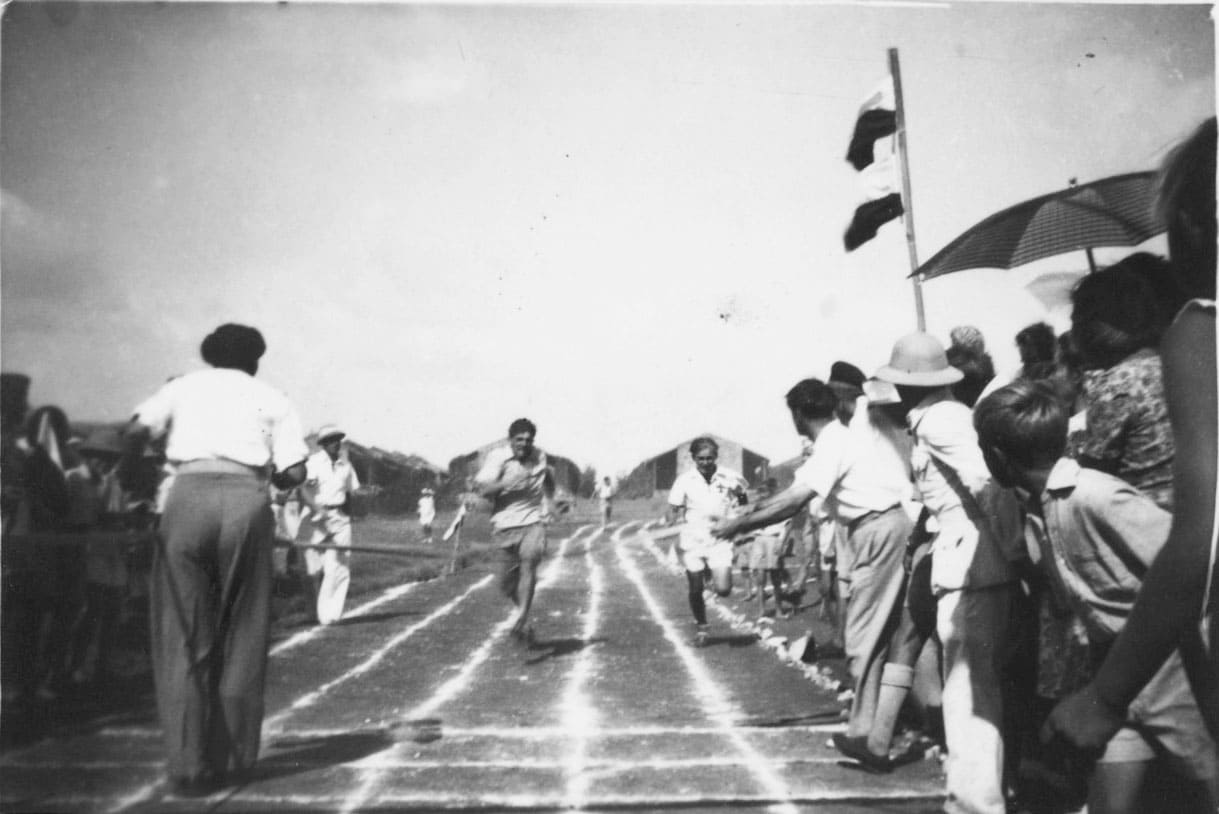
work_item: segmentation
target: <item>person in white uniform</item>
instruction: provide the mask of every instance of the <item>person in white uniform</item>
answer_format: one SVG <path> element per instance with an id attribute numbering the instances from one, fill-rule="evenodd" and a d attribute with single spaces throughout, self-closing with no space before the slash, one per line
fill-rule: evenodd
<path id="1" fill-rule="evenodd" d="M 315 545 L 327 544 L 326 550 L 311 548 L 306 550 L 306 568 L 315 588 L 317 621 L 323 625 L 333 624 L 341 620 L 350 581 L 349 550 L 352 540 L 352 526 L 350 512 L 350 495 L 360 487 L 358 476 L 349 461 L 340 454 L 345 433 L 335 425 L 326 425 L 319 430 L 317 442 L 321 449 L 308 458 L 306 483 L 302 494 L 311 511 L 314 528 L 311 542 Z"/>
<path id="2" fill-rule="evenodd" d="M 671 524 L 684 522 L 677 544 L 678 557 L 686 572 L 689 602 L 697 627 L 694 644 L 700 647 L 708 644 L 709 636 L 703 592 L 705 584 L 704 571 L 710 569 L 715 592 L 723 598 L 731 592 L 733 548 L 731 541 L 716 539 L 710 532 L 715 524 L 733 515 L 746 500 L 746 483 L 738 473 L 717 466 L 718 443 L 710 437 L 699 437 L 692 442 L 689 449 L 696 466 L 678 476 L 669 491 L 667 521 Z"/>
<path id="3" fill-rule="evenodd" d="M 417 505 L 418 518 L 424 538 L 423 542 L 430 545 L 433 541 L 433 527 L 436 517 L 436 510 L 434 492 L 430 487 L 424 487 Z"/>

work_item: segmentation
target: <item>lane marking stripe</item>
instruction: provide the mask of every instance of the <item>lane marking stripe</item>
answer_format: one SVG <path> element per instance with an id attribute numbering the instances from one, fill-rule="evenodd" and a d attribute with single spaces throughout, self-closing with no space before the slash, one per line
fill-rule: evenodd
<path id="1" fill-rule="evenodd" d="M 592 670 L 594 654 L 591 646 L 599 626 L 601 599 L 603 588 L 601 568 L 593 558 L 593 542 L 600 534 L 594 533 L 586 540 L 584 560 L 589 582 L 589 598 L 581 638 L 583 645 L 570 672 L 565 693 L 561 701 L 561 719 L 567 735 L 572 741 L 565 767 L 567 781 L 563 804 L 570 809 L 583 807 L 590 779 L 585 772 L 588 740 L 596 735 L 598 728 L 598 716 L 594 706 L 584 692 L 584 685 Z"/>
<path id="2" fill-rule="evenodd" d="M 543 727 L 500 728 L 496 727 L 443 727 L 442 734 L 446 739 L 469 738 L 497 738 L 511 740 L 540 741 L 562 736 L 568 731 L 565 727 Z M 641 725 L 635 726 L 600 728 L 594 734 L 595 739 L 627 738 L 668 735 L 697 737 L 720 732 L 722 727 L 674 727 Z M 832 733 L 845 731 L 845 723 L 791 725 L 774 725 L 738 723 L 735 728 L 754 737 L 761 735 L 780 736 L 784 733 Z M 381 732 L 381 729 L 357 729 L 308 728 L 284 730 L 278 735 L 303 738 L 322 738 L 331 736 Z M 93 733 L 98 736 L 132 738 L 161 739 L 160 729 L 140 727 L 119 728 L 115 727 Z"/>
<path id="3" fill-rule="evenodd" d="M 314 704 L 324 695 L 339 685 L 366 673 L 382 661 L 388 654 L 417 633 L 450 613 L 473 593 L 487 586 L 495 576 L 489 574 L 472 584 L 463 592 L 435 610 L 424 618 L 406 628 L 388 640 L 363 662 L 344 673 L 296 699 L 289 707 L 264 720 L 263 725 L 264 736 L 274 736 L 284 722 L 291 714 Z"/>
<path id="4" fill-rule="evenodd" d="M 674 648 L 694 685 L 694 694 L 707 705 L 707 717 L 718 726 L 720 734 L 727 738 L 745 759 L 751 772 L 767 793 L 769 799 L 787 799 L 791 795 L 785 783 L 771 770 L 765 758 L 754 749 L 733 726 L 740 714 L 707 672 L 702 662 L 695 657 L 691 649 L 676 631 L 673 624 L 666 616 L 644 582 L 634 558 L 625 552 L 625 547 L 619 546 L 615 550 L 625 574 L 634 584 L 649 612 L 662 630 L 665 637 Z M 794 806 L 782 809 L 795 814 Z"/>
<path id="5" fill-rule="evenodd" d="M 488 659 L 494 645 L 506 634 L 514 623 L 515 611 L 506 616 L 488 635 L 482 645 L 468 657 L 456 675 L 440 686 L 431 697 L 400 717 L 404 721 L 428 716 L 463 690 L 471 681 L 474 671 Z M 380 752 L 353 763 L 364 776 L 358 787 L 345 798 L 340 810 L 342 814 L 351 814 L 365 805 L 378 790 L 385 772 L 376 765 Z M 561 542 L 558 552 L 550 561 L 543 576 L 535 586 L 535 596 L 549 587 L 556 578 L 562 566 L 569 543 L 591 526 L 582 526 Z M 393 751 L 402 748 L 396 744 L 383 751 Z"/>

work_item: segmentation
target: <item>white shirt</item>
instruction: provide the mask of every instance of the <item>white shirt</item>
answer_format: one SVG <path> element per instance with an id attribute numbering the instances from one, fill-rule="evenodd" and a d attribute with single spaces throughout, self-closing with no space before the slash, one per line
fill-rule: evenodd
<path id="1" fill-rule="evenodd" d="M 746 484 L 741 476 L 730 470 L 718 468 L 708 483 L 695 467 L 686 471 L 676 478 L 669 492 L 668 503 L 674 507 L 685 507 L 685 521 L 687 525 L 708 529 L 720 520 L 734 515 L 740 503 L 738 496 L 745 494 Z"/>
<path id="2" fill-rule="evenodd" d="M 594 496 L 598 498 L 601 502 L 609 502 L 612 498 L 615 491 L 612 483 L 607 484 L 603 481 L 596 484 L 594 491 Z"/>
<path id="3" fill-rule="evenodd" d="M 349 462 L 342 457 L 332 461 L 326 450 L 320 450 L 309 457 L 307 464 L 307 484 L 313 491 L 317 505 L 324 507 L 340 507 L 344 504 L 349 493 L 359 488 L 360 484 L 357 474 Z"/>
<path id="4" fill-rule="evenodd" d="M 419 519 L 422 524 L 429 525 L 434 521 L 436 514 L 434 498 L 429 495 L 419 497 L 418 506 L 418 511 Z"/>
<path id="5" fill-rule="evenodd" d="M 946 390 L 931 394 L 909 412 L 908 421 L 915 439 L 911 460 L 914 477 L 922 502 L 939 519 L 946 513 L 963 512 L 961 499 L 945 476 L 941 467 L 935 463 L 936 458 L 955 472 L 969 493 L 977 495 L 990 479 L 973 424 L 971 408 L 953 399 Z"/>
<path id="6" fill-rule="evenodd" d="M 819 433 L 809 457 L 796 471 L 793 481 L 813 491 L 831 504 L 838 522 L 848 523 L 872 512 L 884 511 L 909 499 L 912 490 L 908 453 L 909 446 L 899 429 L 884 426 L 883 417 L 870 415 L 866 399 L 861 398 L 849 427 L 835 419 Z"/>
<path id="7" fill-rule="evenodd" d="M 168 382 L 135 409 L 135 419 L 150 428 L 155 436 L 169 434 L 166 455 L 171 462 L 224 459 L 255 467 L 262 467 L 272 463 L 281 471 L 306 459 L 309 450 L 304 441 L 301 423 L 295 409 L 283 394 L 242 371 L 224 368 L 211 368 L 187 374 Z"/>
<path id="8" fill-rule="evenodd" d="M 488 486 L 500 480 L 514 481 L 522 476 L 527 477 L 521 489 L 500 492 L 493 500 L 492 526 L 496 530 L 523 527 L 541 522 L 546 493 L 546 480 L 550 472 L 546 454 L 537 447 L 525 462 L 516 461 L 509 444 L 491 450 L 475 479 L 478 484 Z"/>

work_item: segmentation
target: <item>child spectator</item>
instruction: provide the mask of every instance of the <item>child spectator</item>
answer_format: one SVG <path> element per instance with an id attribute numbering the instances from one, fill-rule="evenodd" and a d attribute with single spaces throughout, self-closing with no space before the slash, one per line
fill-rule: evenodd
<path id="1" fill-rule="evenodd" d="M 1139 592 L 1142 577 L 1166 539 L 1172 517 L 1128 483 L 1104 472 L 1083 468 L 1065 455 L 1068 415 L 1052 387 L 1044 382 L 1016 382 L 987 397 L 976 407 L 974 420 L 985 460 L 996 481 L 1027 494 L 1027 510 L 1036 517 L 1042 551 L 1040 563 L 1051 582 L 1070 601 L 1085 624 L 1090 648 L 1098 659 L 1121 630 Z M 1106 746 L 1091 775 L 1088 810 L 1092 814 L 1134 813 L 1148 809 L 1138 793 L 1154 760 L 1183 777 L 1182 798 L 1171 811 L 1213 812 L 1219 773 L 1215 745 L 1208 735 L 1178 655 L 1174 654 L 1132 704 L 1122 727 Z"/>
<path id="2" fill-rule="evenodd" d="M 1128 706 L 1171 654 L 1180 647 L 1193 691 L 1212 735 L 1219 738 L 1219 539 L 1214 530 L 1216 483 L 1216 340 L 1215 313 L 1216 271 L 1216 119 L 1212 115 L 1166 160 L 1161 178 L 1159 209 L 1166 224 L 1173 276 L 1184 295 L 1193 298 L 1181 308 L 1161 343 L 1165 388 L 1175 443 L 1173 525 L 1163 549 L 1144 579 L 1144 587 L 1123 630 L 1087 687 L 1062 701 L 1051 714 L 1046 727 L 1080 749 L 1102 746 L 1122 724 Z"/>
<path id="3" fill-rule="evenodd" d="M 758 612 L 759 621 L 765 618 L 766 588 L 768 581 L 772 587 L 776 610 L 776 615 L 786 618 L 794 612 L 790 604 L 785 605 L 780 570 L 780 553 L 788 531 L 789 521 L 784 520 L 756 530 L 749 545 L 749 571 L 757 576 Z M 764 500 L 772 496 L 778 491 L 776 478 L 767 478 L 758 499 Z"/>

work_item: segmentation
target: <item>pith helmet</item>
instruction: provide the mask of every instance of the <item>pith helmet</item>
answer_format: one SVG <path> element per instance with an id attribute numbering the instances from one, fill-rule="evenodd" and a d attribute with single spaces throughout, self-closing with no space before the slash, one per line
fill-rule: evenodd
<path id="1" fill-rule="evenodd" d="M 317 437 L 317 442 L 321 443 L 331 438 L 336 438 L 340 440 L 346 436 L 346 433 L 337 426 L 332 424 L 324 425 L 318 430 Z"/>
<path id="2" fill-rule="evenodd" d="M 899 339 L 893 347 L 889 364 L 881 367 L 876 373 L 875 378 L 894 384 L 927 387 L 945 386 L 958 382 L 963 378 L 963 372 L 949 365 L 943 345 L 931 335 L 923 332 L 913 332 Z"/>

